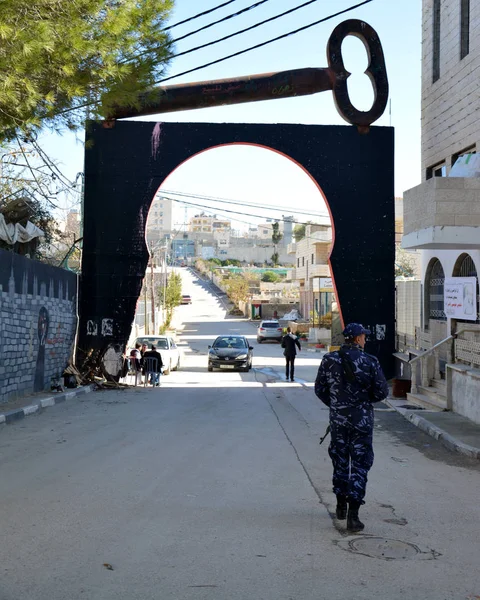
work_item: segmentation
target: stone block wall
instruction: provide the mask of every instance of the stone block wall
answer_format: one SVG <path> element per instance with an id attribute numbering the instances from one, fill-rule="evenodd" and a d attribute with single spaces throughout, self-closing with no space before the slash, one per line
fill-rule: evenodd
<path id="1" fill-rule="evenodd" d="M 453 226 L 480 227 L 480 178 L 435 177 L 410 190 L 406 191 L 404 197 L 404 235 L 431 227 L 449 227 Z M 461 245 L 462 239 L 457 240 L 457 246 Z"/>
<path id="2" fill-rule="evenodd" d="M 61 376 L 72 354 L 77 322 L 76 308 L 77 286 L 77 276 L 72 272 L 40 263 L 0 249 L 0 403 L 50 388 L 51 379 Z"/>
<path id="3" fill-rule="evenodd" d="M 397 292 L 396 297 L 396 319 L 397 335 L 409 336 L 410 340 L 415 338 L 415 328 L 421 326 L 422 302 L 422 288 L 420 280 L 410 279 L 405 280 L 397 280 L 396 283 Z"/>
<path id="4" fill-rule="evenodd" d="M 462 59 L 460 55 L 460 10 L 461 2 L 457 0 L 441 0 L 440 49 L 440 78 L 433 83 L 433 12 L 434 0 L 423 0 L 422 111 L 422 178 L 426 179 L 426 169 L 446 160 L 447 169 L 451 166 L 453 155 L 473 146 L 480 147 L 480 122 L 477 117 L 480 106 L 480 97 L 478 93 L 478 82 L 480 71 L 480 0 L 470 0 L 470 53 Z"/>

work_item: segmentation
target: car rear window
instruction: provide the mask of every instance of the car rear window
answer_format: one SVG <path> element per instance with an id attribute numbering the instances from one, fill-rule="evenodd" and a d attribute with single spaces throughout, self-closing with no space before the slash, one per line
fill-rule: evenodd
<path id="1" fill-rule="evenodd" d="M 216 348 L 242 348 L 246 347 L 245 339 L 241 338 L 236 338 L 230 337 L 224 336 L 226 337 L 221 337 L 216 339 L 213 346 Z"/>
<path id="2" fill-rule="evenodd" d="M 264 328 L 277 328 L 279 327 L 279 323 L 277 322 L 264 322 L 261 326 Z"/>
<path id="3" fill-rule="evenodd" d="M 150 350 L 152 345 L 155 345 L 157 349 L 168 349 L 168 343 L 166 338 L 138 338 L 135 343 L 141 344 L 145 344 L 147 345 L 147 349 Z"/>

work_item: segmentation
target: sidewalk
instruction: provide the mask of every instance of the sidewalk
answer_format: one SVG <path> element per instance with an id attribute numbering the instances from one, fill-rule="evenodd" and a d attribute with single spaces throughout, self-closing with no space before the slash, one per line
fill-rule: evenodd
<path id="1" fill-rule="evenodd" d="M 88 393 L 95 389 L 95 385 L 91 384 L 66 391 L 57 393 L 47 392 L 37 394 L 27 397 L 5 403 L 0 405 L 0 424 L 11 424 L 27 416 L 35 413 L 45 408 L 53 406 L 80 395 Z"/>
<path id="2" fill-rule="evenodd" d="M 410 410 L 402 407 L 407 404 L 407 400 L 388 398 L 385 402 L 405 418 L 429 435 L 441 442 L 448 449 L 476 459 L 480 460 L 480 425 L 456 413 L 447 411 Z"/>

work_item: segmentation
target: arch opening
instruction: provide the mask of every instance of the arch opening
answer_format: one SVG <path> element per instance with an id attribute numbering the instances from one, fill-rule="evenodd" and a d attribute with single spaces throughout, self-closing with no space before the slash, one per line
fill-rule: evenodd
<path id="1" fill-rule="evenodd" d="M 246 315 L 268 313 L 262 303 L 266 296 L 282 305 L 279 316 L 291 311 L 287 305 L 298 309 L 301 319 L 311 322 L 312 328 L 320 330 L 319 340 L 330 346 L 332 339 L 332 322 L 335 340 L 339 337 L 343 322 L 340 305 L 335 296 L 335 285 L 330 260 L 335 238 L 335 232 L 329 204 L 321 187 L 304 166 L 291 157 L 271 147 L 254 143 L 236 142 L 206 148 L 184 160 L 161 182 L 150 205 L 145 231 L 145 238 L 150 254 L 150 264 L 155 263 L 159 279 L 165 271 L 165 259 L 172 266 L 193 265 L 195 258 L 240 267 L 246 276 L 261 276 L 262 269 L 278 270 L 280 279 L 251 298 L 249 306 L 242 307 Z M 282 238 L 275 244 L 272 239 L 273 226 L 277 222 Z M 140 312 L 147 306 L 147 329 L 155 320 L 148 316 L 148 303 L 139 301 Z M 166 285 L 165 278 L 157 286 Z"/>

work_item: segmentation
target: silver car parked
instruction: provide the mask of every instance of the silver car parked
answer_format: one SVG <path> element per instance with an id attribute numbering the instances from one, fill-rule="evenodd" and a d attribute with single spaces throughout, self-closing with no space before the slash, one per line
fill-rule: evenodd
<path id="1" fill-rule="evenodd" d="M 262 320 L 259 325 L 257 331 L 257 342 L 261 344 L 264 340 L 269 339 L 276 340 L 280 342 L 283 336 L 283 329 L 277 320 Z"/>

